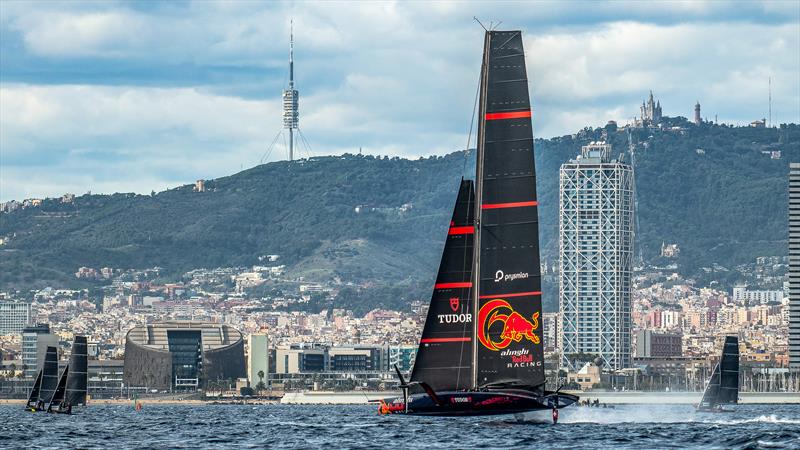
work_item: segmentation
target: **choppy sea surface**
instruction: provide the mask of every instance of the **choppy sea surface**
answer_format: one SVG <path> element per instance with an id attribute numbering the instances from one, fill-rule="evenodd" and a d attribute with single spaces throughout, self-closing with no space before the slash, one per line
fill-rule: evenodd
<path id="1" fill-rule="evenodd" d="M 528 414 L 521 420 L 512 416 L 454 418 L 377 415 L 375 406 L 235 405 L 158 405 L 146 404 L 138 413 L 131 405 L 94 405 L 77 411 L 72 416 L 25 412 L 21 405 L 0 405 L 0 448 L 263 448 L 267 447 L 320 448 L 621 448 L 800 448 L 800 405 L 738 405 L 733 413 L 696 413 L 691 405 L 617 405 L 614 409 L 575 407 L 563 409 L 557 426 L 550 423 L 550 412 Z"/>

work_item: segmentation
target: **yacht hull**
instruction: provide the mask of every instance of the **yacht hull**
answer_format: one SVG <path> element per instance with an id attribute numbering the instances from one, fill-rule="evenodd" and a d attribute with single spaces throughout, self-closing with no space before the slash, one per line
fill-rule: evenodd
<path id="1" fill-rule="evenodd" d="M 550 410 L 563 408 L 577 402 L 580 398 L 570 394 L 546 392 L 542 395 L 537 393 L 517 390 L 493 390 L 491 391 L 454 391 L 436 392 L 435 398 L 426 393 L 409 395 L 407 409 L 401 397 L 381 400 L 379 411 L 382 414 L 401 414 L 435 416 L 470 416 L 514 414 L 540 410 Z"/>

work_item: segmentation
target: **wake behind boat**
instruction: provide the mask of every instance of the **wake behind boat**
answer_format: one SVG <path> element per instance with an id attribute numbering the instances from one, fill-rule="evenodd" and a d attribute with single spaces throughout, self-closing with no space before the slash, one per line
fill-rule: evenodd
<path id="1" fill-rule="evenodd" d="M 558 409 L 579 401 L 577 396 L 545 390 L 544 362 L 540 321 L 542 317 L 537 200 L 530 104 L 521 31 L 486 31 L 480 86 L 476 181 L 462 180 L 410 381 L 406 382 L 398 370 L 404 396 L 382 401 L 379 411 L 384 414 L 399 413 L 426 415 L 482 415 L 520 413 L 537 410 L 553 410 L 553 421 L 557 420 Z"/>

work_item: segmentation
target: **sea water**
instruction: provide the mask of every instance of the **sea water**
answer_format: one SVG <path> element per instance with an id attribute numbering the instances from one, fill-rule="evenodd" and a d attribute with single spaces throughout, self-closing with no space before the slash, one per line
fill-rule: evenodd
<path id="1" fill-rule="evenodd" d="M 549 411 L 527 414 L 523 417 L 505 416 L 460 418 L 378 415 L 375 406 L 245 405 L 158 405 L 145 403 L 143 409 L 137 412 L 131 405 L 92 405 L 87 408 L 77 408 L 72 416 L 25 412 L 21 405 L 0 405 L 0 448 L 263 448 L 268 447 L 319 448 L 639 448 L 800 448 L 800 405 L 737 405 L 734 412 L 696 413 L 691 405 L 619 405 L 614 408 L 571 407 L 561 410 L 559 424 L 552 425 Z"/>

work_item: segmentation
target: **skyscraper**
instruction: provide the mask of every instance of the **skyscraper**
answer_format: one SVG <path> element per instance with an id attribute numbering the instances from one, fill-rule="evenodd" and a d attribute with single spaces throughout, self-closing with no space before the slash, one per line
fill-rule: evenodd
<path id="1" fill-rule="evenodd" d="M 37 373 L 42 367 L 48 346 L 58 347 L 58 337 L 50 333 L 50 329 L 48 324 L 40 324 L 24 328 L 22 332 L 22 359 L 24 372 L 24 376 L 28 378 L 36 377 Z"/>
<path id="2" fill-rule="evenodd" d="M 789 297 L 789 358 L 790 368 L 800 371 L 800 163 L 790 163 L 789 186 Z"/>
<path id="3" fill-rule="evenodd" d="M 560 171 L 560 274 L 559 278 L 561 322 L 559 329 L 559 340 L 562 346 L 562 364 L 572 367 L 572 355 L 583 354 L 601 358 L 603 367 L 609 369 L 620 369 L 630 366 L 631 342 L 631 283 L 634 225 L 633 173 L 632 167 L 620 159 L 611 160 L 611 146 L 602 142 L 594 142 L 582 148 L 580 156 L 562 165 Z"/>
<path id="4" fill-rule="evenodd" d="M 0 335 L 9 334 L 16 334 L 21 333 L 24 327 L 28 324 L 30 317 L 30 304 L 22 302 L 10 302 L 0 301 Z"/>

